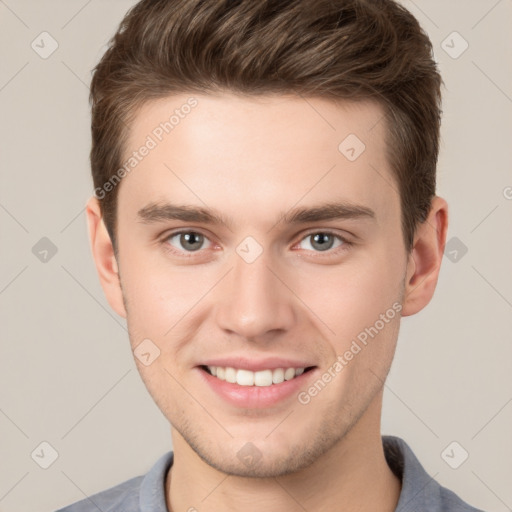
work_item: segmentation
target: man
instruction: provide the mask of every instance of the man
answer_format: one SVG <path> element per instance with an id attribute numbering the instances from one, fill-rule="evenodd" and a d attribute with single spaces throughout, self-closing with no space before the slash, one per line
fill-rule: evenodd
<path id="1" fill-rule="evenodd" d="M 412 15 L 391 0 L 279 0 L 229 2 L 216 0 L 142 0 L 127 15 L 94 73 L 91 90 L 93 144 L 91 158 L 95 192 L 87 207 L 91 245 L 101 283 L 112 309 L 127 319 L 131 345 L 143 382 L 172 427 L 173 451 L 164 455 L 148 473 L 62 510 L 71 512 L 92 511 L 335 511 L 476 510 L 429 477 L 403 439 L 379 434 L 383 387 L 393 359 L 401 317 L 415 314 L 430 302 L 438 279 L 447 229 L 447 203 L 435 194 L 442 82 L 432 57 L 431 43 Z"/>

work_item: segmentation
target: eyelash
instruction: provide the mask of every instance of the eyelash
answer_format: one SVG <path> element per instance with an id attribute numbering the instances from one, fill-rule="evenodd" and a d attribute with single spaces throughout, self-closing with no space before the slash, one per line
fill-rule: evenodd
<path id="1" fill-rule="evenodd" d="M 314 253 L 315 257 L 336 256 L 352 247 L 353 243 L 334 231 L 326 230 L 316 230 L 306 233 L 295 245 L 300 243 L 304 240 L 316 234 L 320 234 L 332 236 L 342 242 L 341 245 L 332 249 L 328 249 L 324 252 L 320 251 L 307 251 Z M 212 243 L 208 237 L 199 231 L 190 229 L 183 229 L 166 234 L 162 241 L 163 244 L 166 250 L 175 255 L 186 258 L 190 258 L 195 256 L 203 251 L 203 248 L 196 251 L 181 251 L 176 249 L 168 243 L 170 239 L 182 234 L 190 234 L 190 233 L 202 235 L 207 240 Z"/>

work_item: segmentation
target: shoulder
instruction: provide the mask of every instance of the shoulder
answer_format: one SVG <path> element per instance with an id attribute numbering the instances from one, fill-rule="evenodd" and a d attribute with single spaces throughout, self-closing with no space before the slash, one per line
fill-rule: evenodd
<path id="1" fill-rule="evenodd" d="M 157 512 L 167 512 L 165 493 L 165 482 L 167 473 L 173 462 L 173 452 L 168 452 L 158 460 L 146 475 L 136 477 L 70 505 L 55 512 L 96 512 L 100 511 L 105 512 L 138 512 L 142 509 Z"/>
<path id="2" fill-rule="evenodd" d="M 127 512 L 138 511 L 139 507 L 140 484 L 144 478 L 142 475 L 131 479 L 99 493 L 93 495 L 59 510 L 56 512 L 97 512 L 99 509 L 105 512 L 112 511 L 123 510 Z"/>
<path id="3" fill-rule="evenodd" d="M 440 486 L 440 493 L 439 500 L 440 510 L 444 512 L 485 512 L 480 509 L 474 507 L 464 501 L 456 494 L 452 491 L 444 487 Z"/>
<path id="4" fill-rule="evenodd" d="M 409 446 L 403 439 L 393 436 L 382 436 L 384 450 L 387 462 L 391 469 L 402 480 L 402 488 L 398 504 L 395 512 L 407 512 L 411 510 L 422 510 L 422 512 L 483 512 L 462 500 L 457 494 L 441 485 L 427 473 Z"/>

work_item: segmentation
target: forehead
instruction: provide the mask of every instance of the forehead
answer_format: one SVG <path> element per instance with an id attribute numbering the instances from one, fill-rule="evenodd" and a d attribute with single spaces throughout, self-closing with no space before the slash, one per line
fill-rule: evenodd
<path id="1" fill-rule="evenodd" d="M 272 213 L 300 204 L 339 200 L 362 203 L 383 214 L 398 203 L 392 177 L 387 165 L 383 109 L 374 102 L 335 102 L 321 98 L 305 98 L 298 96 L 277 96 L 243 97 L 232 94 L 216 95 L 193 95 L 182 94 L 146 103 L 134 117 L 125 149 L 125 162 L 132 160 L 133 165 L 126 174 L 119 192 L 119 211 L 137 211 L 151 202 L 164 201 L 205 206 L 225 211 L 227 217 L 250 219 L 257 211 L 262 223 L 268 211 L 267 222 L 275 222 Z"/>

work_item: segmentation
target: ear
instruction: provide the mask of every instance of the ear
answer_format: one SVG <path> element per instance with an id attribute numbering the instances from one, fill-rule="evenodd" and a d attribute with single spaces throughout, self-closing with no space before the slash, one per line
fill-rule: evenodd
<path id="1" fill-rule="evenodd" d="M 109 303 L 113 310 L 117 312 L 122 317 L 126 318 L 126 311 L 124 306 L 121 285 L 119 277 L 119 270 L 111 239 L 105 226 L 102 216 L 99 201 L 94 195 L 88 202 L 86 207 L 86 211 L 91 249 L 102 288 Z"/>
<path id="2" fill-rule="evenodd" d="M 406 278 L 402 316 L 412 315 L 423 309 L 430 301 L 434 293 L 437 283 L 445 246 L 448 224 L 448 206 L 445 200 L 437 196 L 432 201 L 430 212 L 426 220 L 418 226 L 414 241 L 413 248 L 409 255 Z"/>

